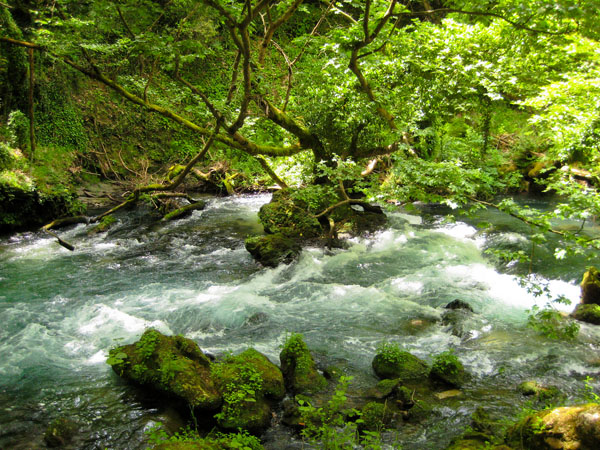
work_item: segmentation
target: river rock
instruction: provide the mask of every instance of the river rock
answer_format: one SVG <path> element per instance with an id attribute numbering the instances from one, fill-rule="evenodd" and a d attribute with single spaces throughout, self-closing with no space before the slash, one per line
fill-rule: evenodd
<path id="1" fill-rule="evenodd" d="M 60 417 L 52 421 L 46 430 L 44 437 L 44 441 L 48 447 L 62 447 L 69 443 L 72 439 L 77 431 L 77 425 L 72 421 L 64 417 Z"/>
<path id="2" fill-rule="evenodd" d="M 600 274 L 598 270 L 594 267 L 590 267 L 585 273 L 581 285 L 581 303 L 586 304 L 593 304 L 600 305 Z"/>
<path id="3" fill-rule="evenodd" d="M 435 381 L 452 387 L 461 387 L 464 383 L 466 379 L 466 373 L 463 365 L 453 352 L 448 351 L 440 354 L 435 357 L 429 374 L 430 378 Z"/>
<path id="4" fill-rule="evenodd" d="M 182 336 L 166 336 L 153 329 L 149 329 L 144 332 L 139 341 L 133 344 L 118 347 L 110 350 L 107 362 L 118 375 L 134 383 L 154 389 L 184 401 L 191 407 L 207 410 L 214 410 L 220 406 L 222 399 L 213 382 L 211 376 L 210 360 L 200 349 L 195 342 Z"/>
<path id="5" fill-rule="evenodd" d="M 318 372 L 313 358 L 307 346 L 303 340 L 301 334 L 292 334 L 286 341 L 280 355 L 281 367 L 287 387 L 296 393 L 314 393 L 323 390 L 327 384 L 326 378 Z"/>
<path id="6" fill-rule="evenodd" d="M 236 356 L 230 356 L 221 361 L 212 365 L 212 374 L 214 383 L 218 390 L 223 396 L 223 406 L 221 412 L 215 416 L 219 425 L 223 428 L 229 430 L 244 429 L 259 433 L 269 427 L 272 415 L 269 399 L 276 400 L 283 399 L 285 392 L 282 372 L 264 355 L 251 348 Z"/>
<path id="7" fill-rule="evenodd" d="M 534 396 L 540 400 L 547 400 L 560 395 L 559 389 L 554 386 L 544 386 L 535 381 L 525 381 L 518 386 L 518 391 L 522 394 L 526 396 Z"/>
<path id="8" fill-rule="evenodd" d="M 280 233 L 261 236 L 257 236 L 246 239 L 245 246 L 248 252 L 260 263 L 265 266 L 271 267 L 275 267 L 281 263 L 289 263 L 295 259 L 299 254 L 301 250 L 300 245 L 297 240 L 287 237 Z"/>
<path id="9" fill-rule="evenodd" d="M 402 384 L 408 381 L 416 381 L 425 379 L 429 372 L 429 368 L 424 361 L 408 352 L 403 351 L 389 352 L 384 349 L 377 352 L 372 362 L 372 366 L 375 373 L 380 379 L 399 379 Z"/>
<path id="10" fill-rule="evenodd" d="M 309 211 L 309 206 L 296 189 L 282 189 L 274 193 L 270 202 L 262 206 L 259 211 L 258 215 L 266 233 L 271 234 L 279 234 L 288 237 L 307 239 L 320 236 L 324 231 L 322 226 L 318 220 Z M 326 209 L 324 205 L 322 209 Z"/>
<path id="11" fill-rule="evenodd" d="M 584 322 L 589 323 L 596 325 L 600 325 L 600 305 L 596 304 L 587 304 L 579 303 L 571 315 L 574 319 Z"/>
<path id="12" fill-rule="evenodd" d="M 595 403 L 590 404 L 555 408 L 550 410 L 545 410 L 528 416 L 512 427 L 509 431 L 507 437 L 507 443 L 517 448 L 524 448 L 540 450 L 595 450 L 600 448 L 600 405 Z"/>

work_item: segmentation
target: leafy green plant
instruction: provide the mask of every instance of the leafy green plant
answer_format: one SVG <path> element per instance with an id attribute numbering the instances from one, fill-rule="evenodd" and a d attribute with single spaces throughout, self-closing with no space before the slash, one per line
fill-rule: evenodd
<path id="1" fill-rule="evenodd" d="M 29 150 L 29 121 L 26 115 L 18 110 L 10 112 L 7 123 L 10 134 L 10 143 L 15 147 L 24 150 Z"/>
<path id="2" fill-rule="evenodd" d="M 397 343 L 389 342 L 381 342 L 377 347 L 376 352 L 385 363 L 392 364 L 396 364 L 402 361 L 403 355 L 403 351 Z"/>
<path id="3" fill-rule="evenodd" d="M 157 332 L 153 330 L 150 330 L 144 333 L 136 345 L 136 348 L 143 361 L 144 360 L 148 359 L 153 353 L 155 351 L 159 336 Z"/>
<path id="4" fill-rule="evenodd" d="M 441 373 L 457 374 L 461 364 L 459 360 L 452 350 L 441 353 L 435 356 L 432 366 L 432 370 L 438 371 Z"/>
<path id="5" fill-rule="evenodd" d="M 225 422 L 233 421 L 237 419 L 241 416 L 244 405 L 248 403 L 255 403 L 262 390 L 263 382 L 261 375 L 252 365 L 234 356 L 229 356 L 224 362 L 211 365 L 211 373 L 215 382 L 220 388 L 222 392 L 224 404 L 222 410 L 214 416 L 219 420 Z"/>
<path id="6" fill-rule="evenodd" d="M 380 450 L 383 446 L 380 430 L 359 432 L 359 426 L 364 422 L 361 416 L 361 412 L 355 409 L 349 409 L 345 408 L 347 400 L 347 389 L 353 377 L 342 376 L 332 396 L 323 407 L 317 408 L 304 399 L 298 399 L 300 413 L 304 427 L 301 434 L 308 442 L 326 450 L 356 449 L 358 445 L 366 449 Z M 347 420 L 348 416 L 353 416 L 353 420 Z"/>

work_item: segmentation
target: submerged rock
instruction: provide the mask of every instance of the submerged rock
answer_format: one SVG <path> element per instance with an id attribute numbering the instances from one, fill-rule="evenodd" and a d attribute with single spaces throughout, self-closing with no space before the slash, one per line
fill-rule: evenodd
<path id="1" fill-rule="evenodd" d="M 60 447 L 69 443 L 72 439 L 77 431 L 77 425 L 72 421 L 63 417 L 61 417 L 51 422 L 44 435 L 44 441 L 48 447 Z"/>
<path id="2" fill-rule="evenodd" d="M 600 272 L 594 267 L 590 267 L 585 273 L 581 285 L 581 304 L 593 304 L 600 305 Z"/>
<path id="3" fill-rule="evenodd" d="M 292 334 L 286 341 L 280 355 L 281 367 L 287 387 L 296 393 L 313 393 L 321 391 L 326 387 L 327 383 L 326 379 L 318 371 L 313 358 L 308 348 L 300 334 Z"/>
<path id="4" fill-rule="evenodd" d="M 137 384 L 149 387 L 184 401 L 193 408 L 213 410 L 220 406 L 222 399 L 211 378 L 210 360 L 200 349 L 195 342 L 182 336 L 166 336 L 153 329 L 147 329 L 137 343 L 118 347 L 110 351 L 107 362 L 119 376 Z"/>
<path id="5" fill-rule="evenodd" d="M 524 448 L 540 450 L 594 450 L 600 448 L 600 405 L 595 403 L 583 405 L 562 407 L 542 411 L 528 416 L 512 427 L 509 431 L 507 437 L 508 444 L 518 448 Z"/>
<path id="6" fill-rule="evenodd" d="M 268 235 L 251 237 L 245 240 L 245 246 L 248 252 L 259 262 L 264 266 L 275 267 L 281 263 L 289 263 L 295 259 L 299 254 L 301 250 L 300 244 L 294 239 L 287 237 L 280 233 Z"/>
<path id="7" fill-rule="evenodd" d="M 456 299 L 445 306 L 445 310 L 442 315 L 442 325 L 447 326 L 451 334 L 460 338 L 464 338 L 467 333 L 465 330 L 465 323 L 468 318 L 472 316 L 473 310 L 469 304 L 461 300 Z"/>

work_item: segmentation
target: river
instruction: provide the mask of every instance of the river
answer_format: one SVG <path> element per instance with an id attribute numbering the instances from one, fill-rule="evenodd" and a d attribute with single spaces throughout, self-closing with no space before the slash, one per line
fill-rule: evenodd
<path id="1" fill-rule="evenodd" d="M 497 414 L 515 414 L 526 402 L 515 390 L 520 381 L 534 379 L 561 387 L 567 401 L 576 401 L 585 394 L 584 377 L 598 375 L 600 331 L 585 324 L 574 342 L 548 340 L 526 327 L 528 308 L 546 301 L 535 297 L 513 277 L 526 269 L 518 265 L 497 263 L 483 251 L 491 247 L 531 248 L 525 226 L 492 210 L 483 218 L 495 224 L 494 232 L 482 233 L 469 221 L 443 222 L 445 211 L 424 207 L 419 213 L 391 212 L 389 228 L 366 238 L 352 239 L 347 250 L 306 249 L 297 263 L 272 269 L 258 267 L 244 249 L 243 238 L 262 231 L 256 212 L 270 197 L 261 195 L 208 200 L 208 208 L 180 221 L 164 225 L 153 223 L 141 212 L 120 216 L 111 231 L 88 237 L 85 224 L 61 231 L 61 236 L 76 246 L 75 252 L 66 251 L 47 235 L 31 232 L 0 237 L 0 448 L 44 448 L 42 437 L 48 423 L 59 416 L 71 417 L 80 429 L 70 449 L 146 449 L 145 431 L 158 421 L 176 422 L 172 413 L 120 381 L 105 362 L 109 348 L 137 340 L 147 326 L 165 333 L 189 336 L 209 353 L 238 352 L 252 345 L 275 361 L 286 336 L 293 332 L 302 333 L 321 366 L 335 364 L 354 377 L 352 385 L 357 390 L 377 383 L 370 366 L 377 344 L 390 340 L 428 361 L 433 354 L 452 348 L 472 376 L 461 396 L 448 399 L 425 424 L 402 428 L 398 439 L 406 449 L 441 449 L 470 422 L 470 414 L 480 405 Z M 578 283 L 587 263 L 576 259 L 554 260 L 552 243 L 537 248 L 533 268 L 553 293 L 578 301 Z M 458 338 L 439 322 L 444 306 L 456 298 L 468 302 L 476 312 L 464 325 L 464 335 Z M 266 448 L 283 449 L 295 439 L 283 429 L 267 435 Z"/>

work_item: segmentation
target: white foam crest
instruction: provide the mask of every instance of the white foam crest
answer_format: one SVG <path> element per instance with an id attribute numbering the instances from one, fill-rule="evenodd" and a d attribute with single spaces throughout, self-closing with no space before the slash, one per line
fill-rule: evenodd
<path id="1" fill-rule="evenodd" d="M 446 224 L 440 228 L 438 228 L 431 231 L 444 234 L 453 238 L 465 242 L 473 242 L 480 250 L 485 245 L 485 238 L 479 234 L 477 229 L 470 225 L 460 222 L 450 224 Z"/>
<path id="2" fill-rule="evenodd" d="M 111 336 L 115 337 L 120 336 L 124 338 L 123 333 L 129 337 L 133 335 L 141 334 L 146 328 L 150 327 L 155 328 L 164 333 L 169 334 L 173 334 L 166 324 L 160 320 L 154 321 L 149 321 L 132 315 L 118 309 L 113 308 L 104 304 L 97 304 L 90 308 L 86 308 L 76 316 L 75 320 L 79 323 L 84 323 L 78 326 L 76 331 L 80 334 L 88 336 Z"/>

